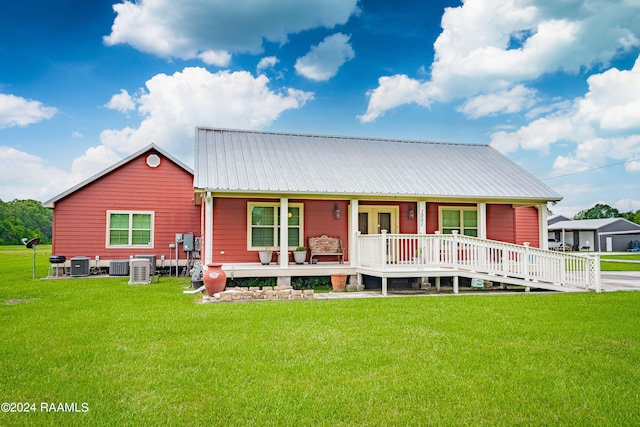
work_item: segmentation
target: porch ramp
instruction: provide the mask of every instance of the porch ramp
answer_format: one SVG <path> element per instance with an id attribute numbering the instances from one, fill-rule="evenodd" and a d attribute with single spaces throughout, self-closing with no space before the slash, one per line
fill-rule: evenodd
<path id="1" fill-rule="evenodd" d="M 457 292 L 457 277 L 465 277 L 536 288 L 565 292 L 588 291 L 601 292 L 599 264 L 599 255 L 590 255 L 560 252 L 533 248 L 527 244 L 519 245 L 455 234 L 383 234 L 358 235 L 357 272 L 383 278 L 383 293 L 386 292 L 386 279 L 398 277 L 454 277 L 454 292 Z"/>

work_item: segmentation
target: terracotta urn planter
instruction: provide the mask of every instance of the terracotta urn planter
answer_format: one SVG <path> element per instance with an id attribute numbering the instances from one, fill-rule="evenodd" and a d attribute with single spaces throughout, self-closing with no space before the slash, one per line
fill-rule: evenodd
<path id="1" fill-rule="evenodd" d="M 226 284 L 226 276 L 225 272 L 221 269 L 222 264 L 218 263 L 213 263 L 211 264 L 207 264 L 207 269 L 203 273 L 203 280 L 205 288 L 207 292 L 208 296 L 224 291 Z"/>
<path id="2" fill-rule="evenodd" d="M 340 292 L 344 291 L 346 284 L 347 279 L 347 275 L 345 274 L 334 274 L 336 275 L 331 275 L 331 279 L 332 287 L 335 292 Z"/>

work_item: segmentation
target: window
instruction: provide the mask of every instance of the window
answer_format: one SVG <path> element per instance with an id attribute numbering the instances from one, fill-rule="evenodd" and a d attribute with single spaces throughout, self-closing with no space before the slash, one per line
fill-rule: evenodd
<path id="1" fill-rule="evenodd" d="M 443 234 L 451 234 L 455 230 L 456 230 L 463 235 L 478 237 L 478 230 L 477 209 L 474 207 L 440 207 L 439 211 L 440 215 L 440 229 Z"/>
<path id="2" fill-rule="evenodd" d="M 153 222 L 154 216 L 153 212 L 139 212 L 107 211 L 107 247 L 153 247 Z"/>
<path id="3" fill-rule="evenodd" d="M 253 250 L 258 250 L 267 247 L 274 247 L 280 245 L 280 234 L 279 230 L 280 226 L 280 208 L 278 203 L 248 203 L 248 249 Z M 304 236 L 303 227 L 303 204 L 290 203 L 288 207 L 288 247 L 293 248 L 304 245 L 303 240 Z"/>

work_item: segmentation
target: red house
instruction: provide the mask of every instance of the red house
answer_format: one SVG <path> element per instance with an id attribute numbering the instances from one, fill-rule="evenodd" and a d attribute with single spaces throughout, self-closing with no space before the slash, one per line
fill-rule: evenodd
<path id="1" fill-rule="evenodd" d="M 126 158 L 87 180 L 46 202 L 45 207 L 53 208 L 53 232 L 52 253 L 69 259 L 79 256 L 89 257 L 92 265 L 109 266 L 109 260 L 126 260 L 137 254 L 155 254 L 159 265 L 164 257 L 167 266 L 172 258 L 175 266 L 176 249 L 169 246 L 176 244 L 176 234 L 191 233 L 200 236 L 200 207 L 193 193 L 193 170 L 155 145 L 151 145 Z M 186 264 L 186 253 L 178 253 L 178 262 Z"/>
<path id="2" fill-rule="evenodd" d="M 195 172 L 153 144 L 47 202 L 45 206 L 53 208 L 53 255 L 99 257 L 103 267 L 110 260 L 126 259 L 137 254 L 154 254 L 158 260 L 168 261 L 178 233 L 200 234 L 202 263 L 222 263 L 229 277 L 277 277 L 279 284 L 289 284 L 292 277 L 346 274 L 360 284 L 364 275 L 381 278 L 383 295 L 387 288 L 387 278 L 429 278 L 452 277 L 456 293 L 458 276 L 552 289 L 566 290 L 568 286 L 598 289 L 599 277 L 595 261 L 583 256 L 547 251 L 547 203 L 562 200 L 560 195 L 488 145 L 325 136 L 202 128 L 196 129 Z M 306 250 L 303 264 L 294 263 L 291 253 L 301 246 Z M 329 250 L 310 246 L 320 236 L 333 247 Z M 180 249 L 181 266 L 185 264 L 185 254 Z M 263 261 L 261 253 L 269 251 L 269 258 Z"/>
<path id="3" fill-rule="evenodd" d="M 331 265 L 330 273 L 340 272 L 357 277 L 366 274 L 383 277 L 383 293 L 387 277 L 465 276 L 485 278 L 497 271 L 513 278 L 513 283 L 534 280 L 560 282 L 555 278 L 531 277 L 529 259 L 544 259 L 547 242 L 547 203 L 561 200 L 561 196 L 490 146 L 365 138 L 357 138 L 198 128 L 196 134 L 194 187 L 204 200 L 202 214 L 204 263 L 222 263 L 225 270 L 234 277 L 271 276 L 286 284 L 294 276 L 321 275 L 325 266 Z M 326 263 L 297 265 L 293 264 L 290 252 L 301 246 L 308 247 L 310 238 L 322 235 L 338 238 L 343 242 L 345 264 L 336 264 L 337 258 L 321 257 Z M 258 253 L 268 248 L 281 255 L 274 265 L 260 266 Z M 507 272 L 517 262 L 519 271 Z M 548 262 L 562 266 L 560 259 Z M 536 271 L 549 270 L 541 264 Z"/>

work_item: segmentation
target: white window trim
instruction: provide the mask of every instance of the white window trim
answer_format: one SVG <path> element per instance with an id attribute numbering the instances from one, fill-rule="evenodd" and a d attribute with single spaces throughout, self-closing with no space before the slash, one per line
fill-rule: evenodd
<path id="1" fill-rule="evenodd" d="M 257 251 L 271 249 L 276 251 L 279 247 L 278 243 L 279 229 L 278 221 L 279 217 L 277 209 L 281 206 L 279 202 L 247 202 L 247 251 Z M 274 235 L 274 244 L 271 246 L 252 246 L 251 243 L 252 220 L 251 216 L 252 208 L 256 206 L 265 207 L 274 207 L 276 210 L 274 213 L 274 226 L 275 230 Z M 300 225 L 298 226 L 300 230 L 298 244 L 294 246 L 288 246 L 289 250 L 293 250 L 299 246 L 304 246 L 304 203 L 289 203 L 288 208 L 299 208 L 300 212 Z"/>
<path id="2" fill-rule="evenodd" d="M 114 249 L 123 248 L 154 248 L 155 222 L 155 211 L 117 210 L 108 210 L 106 213 L 106 234 L 105 247 Z M 129 214 L 129 232 L 128 241 L 132 242 L 132 219 L 134 214 L 146 214 L 151 216 L 150 243 L 147 245 L 135 245 L 131 244 L 125 245 L 110 245 L 110 233 L 111 229 L 110 224 L 110 218 L 112 214 Z"/>
<path id="3" fill-rule="evenodd" d="M 476 230 L 479 237 L 480 233 L 480 220 L 478 216 L 478 210 L 477 206 L 439 206 L 438 219 L 440 232 L 444 234 L 443 219 L 442 211 L 448 211 L 452 210 L 455 211 L 459 211 L 461 214 L 460 221 L 461 219 L 459 234 L 464 236 L 464 230 L 463 211 L 475 211 L 477 223 L 476 227 L 467 227 Z"/>

